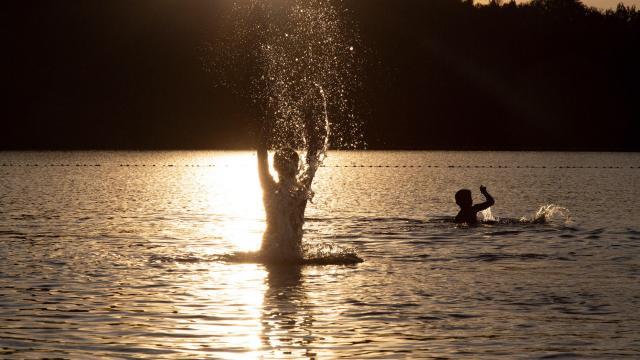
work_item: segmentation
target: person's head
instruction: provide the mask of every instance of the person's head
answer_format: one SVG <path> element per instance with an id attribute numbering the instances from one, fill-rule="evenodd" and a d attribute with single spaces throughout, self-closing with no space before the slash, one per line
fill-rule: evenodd
<path id="1" fill-rule="evenodd" d="M 279 178 L 294 178 L 298 172 L 300 160 L 298 155 L 296 151 L 291 148 L 284 148 L 276 151 L 274 155 L 274 169 L 278 172 Z"/>
<path id="2" fill-rule="evenodd" d="M 458 191 L 457 191 L 455 195 L 455 198 L 456 204 L 462 208 L 472 206 L 473 203 L 472 198 L 472 194 L 470 190 L 466 189 L 462 189 Z"/>

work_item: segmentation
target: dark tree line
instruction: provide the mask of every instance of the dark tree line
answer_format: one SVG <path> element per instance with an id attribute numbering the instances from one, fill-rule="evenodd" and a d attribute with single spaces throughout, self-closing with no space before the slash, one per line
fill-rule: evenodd
<path id="1" fill-rule="evenodd" d="M 349 2 L 358 14 L 364 43 L 369 45 L 379 61 L 369 65 L 367 79 L 378 79 L 367 90 L 370 101 L 369 145 L 376 148 L 404 148 L 573 149 L 640 149 L 637 139 L 640 114 L 640 11 L 620 5 L 614 10 L 600 11 L 575 0 L 536 0 L 524 4 L 492 2 L 484 6 L 474 5 L 472 1 L 432 0 L 428 1 L 408 0 L 395 2 L 393 7 L 385 0 L 354 1 Z"/>
<path id="2" fill-rule="evenodd" d="M 537 0 L 524 4 L 496 1 L 480 6 L 468 0 L 341 0 L 340 5 L 358 28 L 361 38 L 356 49 L 364 59 L 358 98 L 358 115 L 364 118 L 368 148 L 395 149 L 527 149 L 640 150 L 638 122 L 640 118 L 640 11 L 622 5 L 613 10 L 602 11 L 590 8 L 575 0 Z M 200 63 L 202 45 L 217 37 L 231 2 L 202 0 L 76 1 L 27 0 L 8 3 L 0 13 L 2 57 L 2 149 L 123 148 L 251 148 L 255 142 L 256 114 L 246 100 L 216 85 Z"/>

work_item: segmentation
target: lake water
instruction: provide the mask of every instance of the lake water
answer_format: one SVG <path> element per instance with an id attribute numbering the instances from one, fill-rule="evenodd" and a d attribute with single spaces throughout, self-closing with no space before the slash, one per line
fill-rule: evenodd
<path id="1" fill-rule="evenodd" d="M 69 358 L 92 357 L 145 358 L 442 358 L 640 358 L 640 154 L 620 153 L 453 152 L 330 152 L 314 183 L 315 199 L 308 207 L 304 241 L 313 244 L 336 244 L 353 247 L 366 262 L 345 266 L 266 267 L 258 264 L 236 264 L 217 261 L 216 254 L 258 249 L 265 223 L 253 152 L 1 152 L 0 161 L 0 358 Z M 452 197 L 459 188 L 471 188 L 476 201 L 482 200 L 477 189 L 483 183 L 497 200 L 491 212 L 498 218 L 532 217 L 541 205 L 556 204 L 571 210 L 571 220 L 556 217 L 546 224 L 516 223 L 463 227 L 447 221 L 458 211 Z"/>

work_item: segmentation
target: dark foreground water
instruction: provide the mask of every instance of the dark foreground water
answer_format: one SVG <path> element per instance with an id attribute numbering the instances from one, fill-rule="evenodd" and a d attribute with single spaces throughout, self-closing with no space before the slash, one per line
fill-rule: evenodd
<path id="1" fill-rule="evenodd" d="M 335 244 L 354 247 L 365 263 L 346 266 L 267 267 L 257 264 L 234 264 L 217 261 L 215 255 L 258 248 L 264 221 L 254 155 L 249 152 L 95 152 L 27 153 L 0 153 L 0 358 L 16 358 L 332 358 L 639 358 L 640 350 L 640 154 L 401 152 L 332 152 L 317 176 L 315 202 L 308 207 L 305 241 L 311 244 Z M 519 223 L 458 227 L 446 220 L 456 214 L 453 193 L 461 187 L 471 188 L 479 201 L 478 185 L 485 184 L 498 201 L 491 211 L 496 218 L 532 218 L 541 205 L 556 204 L 571 210 L 571 220 L 556 215 L 546 224 Z"/>

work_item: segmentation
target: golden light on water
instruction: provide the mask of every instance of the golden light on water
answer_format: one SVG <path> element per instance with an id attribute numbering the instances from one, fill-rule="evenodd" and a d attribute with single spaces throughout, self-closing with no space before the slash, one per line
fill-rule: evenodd
<path id="1" fill-rule="evenodd" d="M 208 314 L 203 315 L 201 306 L 190 305 L 177 307 L 177 311 L 185 320 L 175 328 L 176 336 L 184 336 L 187 329 L 189 333 L 197 334 L 190 340 L 180 341 L 180 347 L 196 354 L 206 354 L 214 352 L 217 358 L 228 359 L 257 359 L 263 350 L 262 338 L 264 330 L 261 320 L 265 289 L 266 271 L 257 264 L 236 264 L 231 271 L 226 271 L 216 266 L 205 273 L 196 275 L 191 279 L 193 286 L 188 291 L 193 294 L 195 301 L 202 304 L 207 304 Z M 233 310 L 229 311 L 229 305 Z"/>
<path id="2" fill-rule="evenodd" d="M 262 192 L 259 184 L 255 154 L 229 152 L 216 157 L 215 166 L 212 170 L 204 172 L 199 182 L 207 187 L 206 208 L 206 213 L 213 215 L 212 221 L 206 226 L 205 231 L 212 237 L 222 237 L 230 246 L 232 251 L 254 251 L 259 249 L 265 227 L 265 216 L 262 201 Z"/>
<path id="3" fill-rule="evenodd" d="M 258 264 L 209 264 L 206 271 L 195 276 L 190 290 L 200 302 L 207 303 L 213 318 L 203 321 L 189 322 L 188 327 L 202 337 L 180 345 L 196 353 L 214 351 L 217 358 L 232 359 L 251 359 L 266 356 L 302 356 L 314 346 L 311 335 L 307 335 L 309 343 L 299 348 L 286 334 L 299 327 L 311 334 L 312 316 L 305 310 L 304 297 L 299 292 L 301 284 L 300 274 L 293 270 L 280 271 L 266 268 Z M 211 240 L 190 248 L 191 253 L 219 254 L 222 247 L 205 245 L 222 241 L 225 245 L 223 252 L 244 251 L 254 251 L 259 249 L 265 227 L 265 216 L 262 201 L 262 192 L 258 178 L 255 153 L 242 152 L 224 152 L 209 156 L 195 156 L 190 159 L 190 164 L 201 164 L 200 170 L 185 170 L 185 176 L 196 177 L 191 179 L 192 188 L 183 190 L 212 220 L 196 230 L 198 237 Z M 179 313 L 199 317 L 203 309 L 187 307 L 181 307 Z M 228 350 L 223 351 L 213 350 L 217 347 Z"/>
<path id="4" fill-rule="evenodd" d="M 36 154 L 29 153 L 3 154 L 8 162 L 51 164 L 63 156 L 65 163 L 104 162 L 100 167 L 16 166 L 3 170 L 10 175 L 2 188 L 6 197 L 5 230 L 0 232 L 0 248 L 8 262 L 2 270 L 6 285 L 0 291 L 7 310 L 0 314 L 0 338 L 12 339 L 1 353 L 8 358 L 64 358 L 91 357 L 256 359 L 281 358 L 304 359 L 457 356 L 463 340 L 466 354 L 518 356 L 525 348 L 534 357 L 549 356 L 564 342 L 568 353 L 605 358 L 637 340 L 638 327 L 628 315 L 638 313 L 633 306 L 635 283 L 633 248 L 637 210 L 624 196 L 636 190 L 638 156 L 628 154 L 407 152 L 332 152 L 315 180 L 316 202 L 309 207 L 304 242 L 356 247 L 366 262 L 356 265 L 270 266 L 222 261 L 215 255 L 259 247 L 264 221 L 262 193 L 256 174 L 254 152 L 211 152 Z M 501 198 L 494 216 L 518 216 L 515 221 L 459 228 L 446 219 L 452 219 L 452 190 L 488 179 Z M 579 222 L 567 224 L 559 207 L 545 206 L 543 213 L 558 217 L 547 223 L 522 223 L 519 216 L 536 217 L 537 202 L 550 198 L 564 199 L 581 185 L 618 205 L 605 214 L 587 197 L 577 197 L 565 205 L 581 214 Z M 588 169 L 596 161 L 628 168 Z M 532 329 L 551 329 L 544 337 L 531 338 Z M 498 168 L 504 164 L 531 164 L 536 168 Z M 610 345 L 610 333 L 617 331 L 624 335 Z M 576 337 L 594 340 L 576 348 Z M 582 168 L 565 169 L 567 163 L 579 164 Z M 605 240 L 621 246 L 601 246 Z M 508 191 L 520 183 L 522 191 Z"/>

